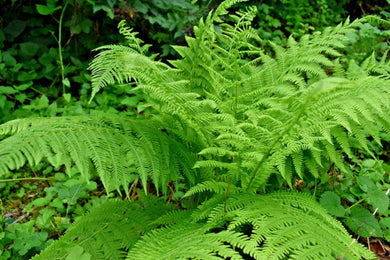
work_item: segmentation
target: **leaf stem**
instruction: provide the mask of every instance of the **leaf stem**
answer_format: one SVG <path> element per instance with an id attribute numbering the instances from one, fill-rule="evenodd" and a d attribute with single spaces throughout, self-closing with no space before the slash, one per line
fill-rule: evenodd
<path id="1" fill-rule="evenodd" d="M 59 33 L 57 43 L 58 43 L 59 53 L 59 58 L 61 69 L 62 85 L 63 91 L 63 95 L 66 94 L 65 85 L 64 86 L 65 74 L 64 70 L 65 71 L 63 62 L 62 51 L 62 43 L 61 45 L 62 39 L 62 27 L 63 17 L 68 4 L 68 2 L 67 0 L 63 8 L 62 9 L 61 15 L 59 21 Z"/>

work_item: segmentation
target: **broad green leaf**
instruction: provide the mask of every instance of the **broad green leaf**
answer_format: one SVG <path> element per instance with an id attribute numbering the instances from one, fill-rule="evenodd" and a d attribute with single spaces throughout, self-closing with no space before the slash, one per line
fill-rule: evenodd
<path id="1" fill-rule="evenodd" d="M 380 227 L 378 222 L 371 212 L 359 205 L 353 208 L 352 207 L 350 216 L 346 218 L 345 222 L 347 226 L 351 229 L 352 232 L 357 232 L 358 235 L 364 237 L 372 237 L 370 236 L 380 237 L 383 235 Z"/>
<path id="2" fill-rule="evenodd" d="M 5 27 L 3 31 L 8 34 L 15 38 L 15 37 L 19 36 L 25 29 L 26 27 L 26 22 L 19 20 L 13 20 Z M 10 40 L 9 38 L 8 40 Z"/>
<path id="3" fill-rule="evenodd" d="M 77 24 L 71 27 L 71 33 L 74 34 L 80 34 L 81 30 L 81 28 L 80 24 Z"/>
<path id="4" fill-rule="evenodd" d="M 50 201 L 52 197 L 50 195 L 49 197 L 45 197 L 39 198 L 33 201 L 31 204 L 38 207 L 42 207 L 48 205 L 48 204 Z"/>
<path id="5" fill-rule="evenodd" d="M 37 53 L 39 49 L 39 45 L 37 43 L 29 42 L 25 42 L 20 44 L 20 48 L 21 50 L 24 55 L 33 56 Z"/>
<path id="6" fill-rule="evenodd" d="M 91 20 L 87 19 L 84 19 L 80 24 L 82 31 L 87 34 L 89 33 L 91 28 L 92 28 L 93 24 Z"/>
<path id="7" fill-rule="evenodd" d="M 52 12 L 46 5 L 36 4 L 36 8 L 39 14 L 44 15 L 50 15 Z"/>
<path id="8" fill-rule="evenodd" d="M 370 190 L 366 193 L 368 194 L 367 202 L 371 205 L 372 205 L 374 209 L 378 208 L 378 212 L 381 214 L 385 214 L 387 212 L 389 205 L 389 199 L 385 191 L 382 191 L 378 189 L 372 189 L 374 190 Z"/>
<path id="9" fill-rule="evenodd" d="M 22 103 L 27 99 L 27 95 L 23 93 L 19 94 L 15 96 L 16 100 L 17 100 L 21 103 Z"/>
<path id="10" fill-rule="evenodd" d="M 51 225 L 50 224 L 51 217 L 55 215 L 56 213 L 56 211 L 52 209 L 45 208 L 39 211 L 39 215 L 36 220 L 36 222 L 35 222 L 38 228 L 47 228 Z"/>
<path id="11" fill-rule="evenodd" d="M 367 159 L 362 162 L 362 166 L 366 168 L 373 168 L 375 166 L 376 162 L 375 160 L 371 159 Z"/>
<path id="12" fill-rule="evenodd" d="M 136 107 L 139 102 L 139 101 L 138 97 L 134 96 L 130 97 L 127 97 L 122 100 L 121 101 L 120 103 L 127 106 L 128 107 Z"/>
<path id="13" fill-rule="evenodd" d="M 89 260 L 91 259 L 91 255 L 87 252 L 84 252 L 84 249 L 80 246 L 79 245 L 72 247 L 69 251 L 69 255 L 64 259 L 67 260 L 72 260 L 76 259 L 83 260 Z"/>
<path id="14" fill-rule="evenodd" d="M 49 15 L 53 13 L 57 10 L 61 9 L 61 6 L 54 7 L 38 4 L 36 4 L 36 8 L 39 14 L 44 15 Z"/>
<path id="15" fill-rule="evenodd" d="M 6 66 L 11 67 L 15 66 L 17 63 L 17 61 L 9 52 L 5 51 L 7 52 L 3 52 L 2 55 L 3 60 Z"/>
<path id="16" fill-rule="evenodd" d="M 0 94 L 11 94 L 18 93 L 18 91 L 13 88 L 14 87 L 4 86 L 0 86 Z"/>
<path id="17" fill-rule="evenodd" d="M 372 181 L 370 177 L 366 176 L 360 176 L 357 178 L 357 182 L 359 185 L 360 189 L 364 191 L 364 192 L 368 192 L 371 189 L 375 189 L 377 188 L 374 182 Z"/>
<path id="18" fill-rule="evenodd" d="M 344 207 L 341 206 L 340 198 L 335 192 L 331 191 L 327 191 L 321 195 L 320 202 L 321 205 L 331 214 L 338 217 L 342 217 L 345 215 L 345 211 Z"/>
<path id="19" fill-rule="evenodd" d="M 38 77 L 37 73 L 33 72 L 21 71 L 19 72 L 17 77 L 18 81 L 24 81 L 24 82 L 33 80 L 37 78 Z"/>

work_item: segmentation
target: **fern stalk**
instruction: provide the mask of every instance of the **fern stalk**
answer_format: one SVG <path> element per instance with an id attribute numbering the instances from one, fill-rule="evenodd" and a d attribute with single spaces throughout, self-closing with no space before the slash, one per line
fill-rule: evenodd
<path id="1" fill-rule="evenodd" d="M 247 186 L 246 190 L 249 191 L 258 172 L 262 166 L 265 161 L 268 157 L 276 145 L 299 121 L 302 114 L 304 114 L 307 105 L 311 97 L 310 95 L 303 104 L 301 109 L 294 119 L 284 130 L 284 131 L 279 134 L 274 140 L 269 147 L 265 152 L 263 156 L 256 166 L 254 170 L 252 172 L 250 176 L 250 179 Z"/>

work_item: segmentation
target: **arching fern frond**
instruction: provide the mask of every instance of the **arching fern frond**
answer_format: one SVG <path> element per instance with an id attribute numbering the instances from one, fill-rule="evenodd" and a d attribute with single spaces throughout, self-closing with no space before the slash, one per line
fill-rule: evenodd
<path id="1" fill-rule="evenodd" d="M 360 259 L 363 257 L 370 260 L 373 256 L 372 253 L 359 244 L 353 243 L 350 236 L 340 223 L 327 214 L 325 210 L 309 195 L 292 192 L 282 192 L 265 195 L 245 194 L 230 195 L 225 205 L 223 202 L 212 211 L 208 222 L 221 224 L 226 220 L 228 224 L 227 229 L 231 231 L 249 233 L 245 241 L 257 246 L 256 253 L 256 259 L 334 259 L 343 256 L 346 252 L 346 259 Z"/>
<path id="2" fill-rule="evenodd" d="M 170 226 L 153 231 L 148 234 L 135 244 L 133 248 L 129 251 L 127 259 L 190 259 L 194 258 L 199 259 L 242 259 L 239 253 L 225 242 L 236 241 L 236 243 L 245 244 L 245 238 L 236 233 L 228 231 L 224 231 L 217 233 L 206 233 L 208 230 L 208 226 L 203 224 L 190 222 L 184 222 L 174 226 Z M 144 249 L 148 247 L 148 251 Z"/>
<path id="3" fill-rule="evenodd" d="M 71 167 L 76 167 L 83 176 L 89 176 L 93 164 L 107 191 L 119 190 L 121 185 L 126 192 L 132 174 L 138 174 L 145 189 L 150 177 L 158 190 L 162 188 L 163 193 L 166 194 L 168 181 L 175 181 L 184 180 L 189 184 L 194 184 L 197 177 L 192 169 L 196 158 L 189 148 L 181 142 L 172 134 L 165 133 L 162 125 L 156 120 L 146 120 L 128 119 L 112 115 L 96 116 L 22 119 L 11 121 L 0 126 L 0 134 L 5 135 L 13 134 L 0 142 L 0 169 L 3 174 L 10 169 L 16 169 L 21 167 L 27 162 L 31 165 L 35 165 L 44 159 L 57 167 L 63 164 L 69 175 Z"/>
<path id="4" fill-rule="evenodd" d="M 149 212 L 150 207 L 140 207 L 139 203 L 131 202 L 110 201 L 92 209 L 91 212 L 77 220 L 62 238 L 51 246 L 35 259 L 55 259 L 66 256 L 72 248 L 78 245 L 86 252 L 95 257 L 110 259 L 124 258 L 122 249 L 128 249 L 127 259 L 266 259 L 335 259 L 343 256 L 347 259 L 372 259 L 375 255 L 358 243 L 354 243 L 350 236 L 340 223 L 331 217 L 310 195 L 293 192 L 281 192 L 265 195 L 251 194 L 245 193 L 230 195 L 225 205 L 223 197 L 215 197 L 217 203 L 207 203 L 192 214 L 199 215 L 198 211 L 207 212 L 208 222 L 193 220 L 190 216 L 191 211 L 181 210 L 168 211 L 172 206 L 163 206 L 157 211 Z M 110 236 L 102 240 L 103 237 L 114 233 L 109 232 L 120 232 L 115 234 L 116 240 L 112 240 Z M 152 221 L 160 211 L 162 216 L 156 221 Z M 126 225 L 126 229 L 119 229 L 116 225 Z M 106 245 L 100 245 L 101 241 L 105 241 Z M 108 211 L 112 214 L 102 214 Z"/>
<path id="5" fill-rule="evenodd" d="M 130 202 L 117 199 L 113 200 L 101 198 L 98 205 L 96 205 L 85 215 L 78 218 L 71 226 L 61 238 L 53 243 L 40 254 L 34 257 L 33 260 L 56 259 L 66 259 L 74 250 L 79 249 L 79 254 L 71 259 L 81 259 L 82 255 L 91 257 L 87 259 L 124 259 L 127 251 L 141 236 L 149 231 L 158 225 L 153 224 L 154 219 L 168 211 L 174 209 L 173 205 L 166 204 L 161 200 L 154 198 L 152 199 L 154 207 L 147 207 L 143 202 L 149 199 L 142 197 L 138 202 Z"/>

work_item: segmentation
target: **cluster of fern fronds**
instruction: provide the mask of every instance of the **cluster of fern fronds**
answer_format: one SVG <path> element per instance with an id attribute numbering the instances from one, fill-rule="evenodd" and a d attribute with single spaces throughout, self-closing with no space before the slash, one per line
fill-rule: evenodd
<path id="1" fill-rule="evenodd" d="M 71 255 L 96 258 L 161 259 L 210 259 L 223 258 L 240 259 L 248 257 L 258 259 L 333 259 L 337 257 L 351 259 L 370 258 L 370 251 L 353 241 L 341 224 L 329 216 L 309 195 L 284 192 L 261 195 L 272 182 L 292 184 L 292 179 L 316 179 L 332 165 L 346 172 L 348 160 L 353 157 L 352 143 L 357 144 L 370 153 L 369 138 L 381 146 L 381 132 L 390 133 L 390 120 L 387 113 L 390 108 L 390 62 L 386 59 L 387 53 L 380 59 L 372 56 L 361 64 L 348 66 L 342 58 L 344 45 L 349 41 L 345 34 L 354 30 L 362 21 L 346 22 L 335 27 L 303 37 L 298 41 L 291 36 L 286 47 L 262 41 L 251 26 L 257 10 L 250 7 L 246 13 L 229 14 L 236 23 L 225 23 L 222 18 L 228 14 L 227 10 L 235 1 L 224 2 L 194 28 L 195 37 L 186 37 L 188 47 L 174 46 L 182 58 L 165 63 L 159 61 L 123 22 L 118 26 L 128 42 L 127 46 L 112 45 L 100 47 L 91 65 L 93 90 L 92 97 L 102 88 L 118 84 L 127 85 L 133 95 L 143 95 L 154 111 L 150 118 L 138 119 L 123 116 L 103 115 L 98 116 L 20 119 L 0 125 L 0 168 L 2 172 L 20 167 L 27 162 L 33 165 L 44 159 L 55 165 L 65 165 L 67 170 L 74 166 L 86 177 L 94 166 L 108 192 L 115 190 L 127 192 L 131 176 L 138 175 L 145 190 L 148 182 L 152 182 L 158 190 L 167 195 L 168 182 L 184 185 L 187 192 L 185 199 L 199 200 L 203 202 L 197 209 L 175 210 L 161 202 L 144 205 L 140 202 L 109 200 L 75 222 L 62 238 L 36 258 L 42 259 L 64 258 Z"/>

